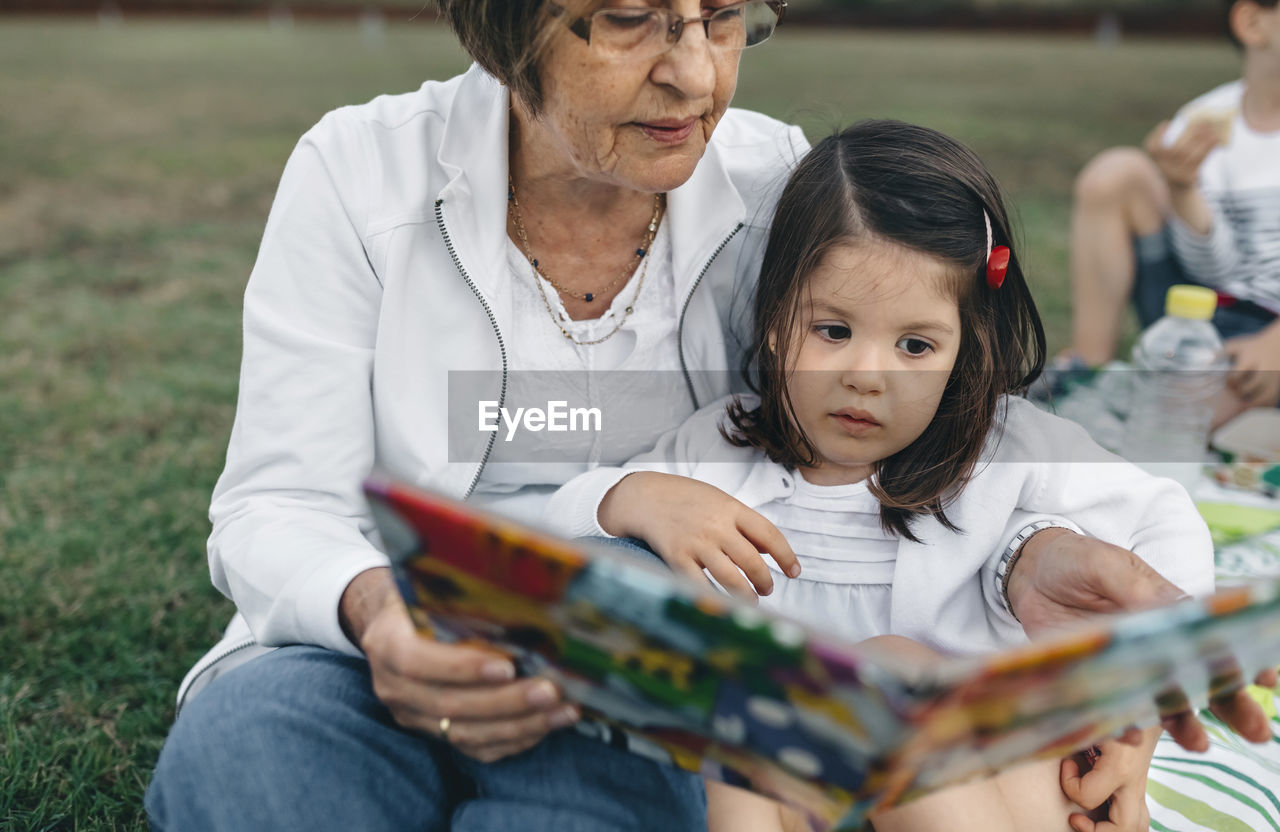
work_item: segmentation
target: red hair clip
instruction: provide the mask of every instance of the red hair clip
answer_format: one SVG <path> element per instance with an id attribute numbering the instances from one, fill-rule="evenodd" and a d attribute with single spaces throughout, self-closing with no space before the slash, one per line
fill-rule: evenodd
<path id="1" fill-rule="evenodd" d="M 987 260 L 985 276 L 988 287 L 993 290 L 1001 288 L 1005 278 L 1011 257 L 1010 249 L 1005 246 L 997 246 L 991 250 Z"/>
<path id="2" fill-rule="evenodd" d="M 999 289 L 1004 281 L 1011 256 L 1010 249 L 1006 246 L 993 246 L 993 233 L 991 221 L 988 213 L 984 208 L 983 213 L 986 235 L 986 246 L 987 254 L 985 274 L 987 286 L 993 290 Z"/>

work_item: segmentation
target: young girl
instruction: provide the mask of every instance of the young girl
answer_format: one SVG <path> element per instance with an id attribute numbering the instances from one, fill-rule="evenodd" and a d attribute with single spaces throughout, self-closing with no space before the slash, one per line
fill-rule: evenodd
<path id="1" fill-rule="evenodd" d="M 918 649 L 966 655 L 1007 647 L 1026 639 L 1009 610 L 1003 577 L 1025 538 L 1052 522 L 1130 548 L 1183 590 L 1198 595 L 1212 590 L 1212 549 L 1206 528 L 1182 488 L 1149 475 L 1098 448 L 1082 430 L 1017 398 L 1044 366 L 1044 332 L 1011 242 L 1008 218 L 995 182 L 974 153 L 935 131 L 895 122 L 863 122 L 819 143 L 794 172 L 778 204 L 757 290 L 753 342 L 746 369 L 753 396 L 732 397 L 707 407 L 623 469 L 598 469 L 572 480 L 552 499 L 546 517 L 571 534 L 641 538 L 676 570 L 703 577 L 813 625 L 855 639 L 906 638 Z M 1017 768 L 985 782 L 949 790 L 875 818 L 876 830 L 1093 830 L 1094 819 L 1072 809 L 1058 784 L 1058 763 Z M 1117 829 L 1145 829 L 1145 769 L 1159 729 L 1103 746 L 1106 790 L 1082 789 L 1074 762 L 1063 763 L 1063 788 L 1082 805 L 1100 810 Z M 713 825 L 737 829 L 745 816 L 775 828 L 778 814 L 758 811 L 760 801 L 722 787 L 708 790 Z"/>

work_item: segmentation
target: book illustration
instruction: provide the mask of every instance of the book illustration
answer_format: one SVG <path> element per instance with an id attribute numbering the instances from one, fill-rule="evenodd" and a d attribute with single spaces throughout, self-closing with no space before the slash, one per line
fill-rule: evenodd
<path id="1" fill-rule="evenodd" d="M 1066 755 L 1133 725 L 1145 725 L 1213 692 L 1242 685 L 1246 674 L 1280 658 L 1280 581 L 1262 582 L 1158 610 L 1110 619 L 1102 625 L 981 658 L 922 663 L 867 651 L 684 580 L 657 561 L 563 539 L 388 480 L 373 479 L 365 487 L 401 592 L 418 627 L 440 639 L 502 650 L 513 658 L 521 675 L 546 675 L 584 710 L 578 731 L 617 747 L 773 797 L 802 810 L 815 830 L 860 828 L 868 813 L 1031 758 Z"/>

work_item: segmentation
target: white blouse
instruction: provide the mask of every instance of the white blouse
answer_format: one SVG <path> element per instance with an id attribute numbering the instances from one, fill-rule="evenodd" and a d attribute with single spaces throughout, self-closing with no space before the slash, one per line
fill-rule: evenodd
<path id="1" fill-rule="evenodd" d="M 508 238 L 507 247 L 512 323 L 502 331 L 510 355 L 507 410 L 522 406 L 546 407 L 549 402 L 564 401 L 569 407 L 601 410 L 600 424 L 586 418 L 576 421 L 566 431 L 518 432 L 508 441 L 505 426 L 499 433 L 471 500 L 515 518 L 537 522 L 551 493 L 574 476 L 602 465 L 615 466 L 652 447 L 654 438 L 680 425 L 695 411 L 681 371 L 677 329 L 680 313 L 672 266 L 669 221 L 664 219 L 644 260 L 599 319 L 571 320 L 555 288 L 534 272 L 522 251 Z M 576 343 L 600 339 L 614 330 L 628 305 L 634 309 L 618 331 L 600 344 Z M 573 335 L 573 341 L 562 335 L 561 326 Z"/>
<path id="2" fill-rule="evenodd" d="M 890 632 L 891 591 L 899 541 L 881 529 L 878 501 L 870 494 L 866 482 L 832 486 L 814 485 L 795 473 L 795 492 L 764 504 L 756 510 L 776 526 L 795 551 L 803 573 L 796 579 L 785 578 L 772 560 L 765 558 L 775 573 L 773 594 L 760 599 L 761 606 L 790 616 L 817 630 L 857 641 Z"/>

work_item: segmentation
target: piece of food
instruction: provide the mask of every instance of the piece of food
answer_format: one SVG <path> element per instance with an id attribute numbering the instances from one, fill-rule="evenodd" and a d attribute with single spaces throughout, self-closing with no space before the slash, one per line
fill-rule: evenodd
<path id="1" fill-rule="evenodd" d="M 1239 110 L 1234 109 L 1200 109 L 1189 115 L 1187 125 L 1188 130 L 1203 124 L 1213 131 L 1218 138 L 1220 145 L 1225 146 L 1231 141 L 1233 123 Z"/>

